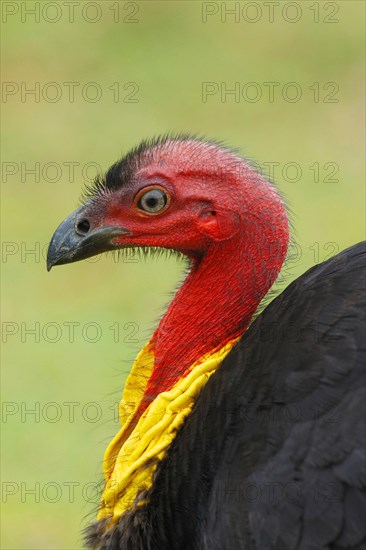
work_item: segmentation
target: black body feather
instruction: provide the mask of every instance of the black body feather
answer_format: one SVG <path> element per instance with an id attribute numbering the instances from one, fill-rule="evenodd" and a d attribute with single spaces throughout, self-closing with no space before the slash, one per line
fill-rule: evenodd
<path id="1" fill-rule="evenodd" d="M 201 392 L 192 413 L 180 430 L 156 473 L 153 486 L 148 495 L 149 503 L 125 515 L 113 530 L 103 533 L 103 523 L 96 523 L 87 529 L 87 543 L 90 548 L 109 550 L 352 550 L 366 548 L 366 397 L 365 324 L 366 304 L 365 281 L 366 254 L 365 243 L 360 243 L 305 273 L 272 302 L 254 322 Z"/>

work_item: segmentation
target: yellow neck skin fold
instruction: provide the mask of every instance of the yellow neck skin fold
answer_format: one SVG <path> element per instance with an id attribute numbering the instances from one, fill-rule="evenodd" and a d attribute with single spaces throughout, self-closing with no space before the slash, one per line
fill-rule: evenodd
<path id="1" fill-rule="evenodd" d="M 177 382 L 171 390 L 160 393 L 138 419 L 137 424 L 133 427 L 132 422 L 144 393 L 144 389 L 153 369 L 154 355 L 150 341 L 138 354 L 126 382 L 119 408 L 119 414 L 122 427 L 107 447 L 104 458 L 104 472 L 106 483 L 103 493 L 98 519 L 109 519 L 114 522 L 135 504 L 141 504 L 146 501 L 136 499 L 140 493 L 149 489 L 152 485 L 152 479 L 158 463 L 163 458 L 177 431 L 191 411 L 198 395 L 210 377 L 218 368 L 226 356 L 238 340 L 237 338 L 230 341 L 219 350 L 206 355 L 192 365 L 188 373 Z"/>

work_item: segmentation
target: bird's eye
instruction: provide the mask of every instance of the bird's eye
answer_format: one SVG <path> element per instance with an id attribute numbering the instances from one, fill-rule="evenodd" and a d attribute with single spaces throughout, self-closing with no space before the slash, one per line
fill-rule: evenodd
<path id="1" fill-rule="evenodd" d="M 154 214 L 158 213 L 164 209 L 168 202 L 168 198 L 165 192 L 161 189 L 157 188 L 158 189 L 151 189 L 142 195 L 139 199 L 137 203 L 138 208 L 148 213 Z"/>

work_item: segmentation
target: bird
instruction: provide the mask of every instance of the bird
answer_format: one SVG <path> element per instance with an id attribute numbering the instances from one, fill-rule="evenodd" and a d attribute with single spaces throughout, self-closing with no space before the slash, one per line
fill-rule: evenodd
<path id="1" fill-rule="evenodd" d="M 320 264 L 316 264 L 263 305 L 287 258 L 291 240 L 291 228 L 286 203 L 274 184 L 238 151 L 221 142 L 189 134 L 169 134 L 142 141 L 85 189 L 81 206 L 58 226 L 48 246 L 47 267 L 71 263 L 111 250 L 122 254 L 132 248 L 143 252 L 162 250 L 187 257 L 187 274 L 148 342 L 139 353 L 126 381 L 119 407 L 121 428 L 108 446 L 103 461 L 105 484 L 96 520 L 84 531 L 87 548 L 103 550 L 351 550 L 366 548 L 366 479 L 365 242 L 358 243 Z"/>

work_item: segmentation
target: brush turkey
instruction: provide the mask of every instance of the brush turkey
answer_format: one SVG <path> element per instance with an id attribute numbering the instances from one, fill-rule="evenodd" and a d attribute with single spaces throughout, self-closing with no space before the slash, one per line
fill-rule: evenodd
<path id="1" fill-rule="evenodd" d="M 216 142 L 185 135 L 169 136 L 143 142 L 113 166 L 89 188 L 84 203 L 59 226 L 52 238 L 48 253 L 48 268 L 84 259 L 106 251 L 131 248 L 160 248 L 175 251 L 189 258 L 189 272 L 151 338 L 139 354 L 127 379 L 119 409 L 121 428 L 107 448 L 104 459 L 105 484 L 97 520 L 86 529 L 86 543 L 89 548 L 108 550 L 345 550 L 366 548 L 366 516 L 365 267 L 365 243 L 357 244 L 301 275 L 258 315 L 258 307 L 279 274 L 289 247 L 289 223 L 284 203 L 274 186 L 234 151 Z"/>

